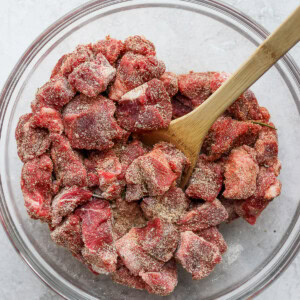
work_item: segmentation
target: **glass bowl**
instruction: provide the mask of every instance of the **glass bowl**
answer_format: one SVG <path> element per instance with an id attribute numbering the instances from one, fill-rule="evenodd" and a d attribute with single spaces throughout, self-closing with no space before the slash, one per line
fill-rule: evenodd
<path id="1" fill-rule="evenodd" d="M 109 277 L 94 275 L 63 248 L 57 246 L 51 241 L 47 225 L 30 219 L 25 210 L 19 182 L 22 164 L 17 155 L 14 133 L 19 116 L 30 110 L 30 103 L 33 99 L 37 88 L 48 80 L 52 67 L 63 54 L 73 50 L 77 44 L 93 42 L 108 35 L 120 39 L 135 34 L 142 34 L 155 43 L 159 58 L 165 61 L 168 70 L 180 73 L 191 71 L 234 71 L 252 52 L 267 35 L 266 31 L 252 20 L 238 11 L 218 1 L 144 1 L 97 1 L 89 2 L 66 15 L 51 26 L 34 41 L 21 58 L 11 73 L 1 94 L 1 131 L 0 160 L 1 182 L 1 221 L 12 243 L 23 258 L 39 277 L 49 286 L 65 298 L 74 299 L 160 299 L 158 297 L 113 283 Z M 229 250 L 224 256 L 223 263 L 219 265 L 209 277 L 200 281 L 193 281 L 190 275 L 179 269 L 179 283 L 173 294 L 164 299 L 238 299 L 257 294 L 280 274 L 292 260 L 299 248 L 300 208 L 299 204 L 300 186 L 300 130 L 299 104 L 300 92 L 300 75 L 296 65 L 289 56 L 285 56 L 273 67 L 252 87 L 261 105 L 267 106 L 278 129 L 282 171 L 280 176 L 283 186 L 281 196 L 273 201 L 260 217 L 254 227 L 241 220 L 220 227 L 228 244 Z"/>

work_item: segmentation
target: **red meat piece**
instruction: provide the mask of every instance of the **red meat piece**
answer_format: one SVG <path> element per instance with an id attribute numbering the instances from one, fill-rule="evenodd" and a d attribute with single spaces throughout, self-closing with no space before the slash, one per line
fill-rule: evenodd
<path id="1" fill-rule="evenodd" d="M 72 214 L 72 215 L 67 216 L 67 218 L 58 226 L 50 233 L 52 240 L 57 243 L 57 244 L 66 248 L 76 255 L 76 254 L 79 255 L 83 246 L 83 243 L 81 235 L 81 225 L 80 218 L 76 215 Z"/>
<path id="2" fill-rule="evenodd" d="M 165 72 L 160 78 L 160 79 L 163 83 L 166 90 L 170 97 L 176 96 L 174 95 L 177 94 L 178 90 L 178 79 L 176 74 L 171 72 Z"/>
<path id="3" fill-rule="evenodd" d="M 218 227 L 211 227 L 200 231 L 196 233 L 198 236 L 203 238 L 207 241 L 211 243 L 216 246 L 219 250 L 220 254 L 222 254 L 226 252 L 227 250 L 227 245 L 222 235 L 217 228 Z"/>
<path id="4" fill-rule="evenodd" d="M 214 72 L 210 80 L 210 88 L 212 93 L 213 93 L 228 79 L 231 75 L 230 73 L 222 72 Z"/>
<path id="5" fill-rule="evenodd" d="M 142 36 L 134 35 L 136 36 L 131 36 L 126 39 L 124 43 L 126 52 L 132 52 L 136 54 L 139 54 L 147 56 L 154 56 L 156 55 L 155 48 L 154 44 Z"/>
<path id="6" fill-rule="evenodd" d="M 64 128 L 62 120 L 61 115 L 58 111 L 52 108 L 46 107 L 42 107 L 37 113 L 33 115 L 32 120 L 32 126 L 35 127 L 40 127 L 48 129 L 50 133 L 53 133 L 62 134 Z"/>
<path id="7" fill-rule="evenodd" d="M 117 257 L 114 238 L 112 228 L 112 214 L 109 202 L 102 199 L 94 199 L 76 210 L 76 215 L 79 215 L 82 220 L 82 235 L 85 247 L 81 253 L 87 262 L 105 272 L 111 273 L 116 270 Z"/>
<path id="8" fill-rule="evenodd" d="M 186 188 L 186 193 L 189 197 L 194 198 L 202 199 L 206 201 L 212 201 L 216 198 L 220 191 L 222 187 L 222 183 L 223 179 L 222 170 L 220 164 L 207 161 L 205 155 L 200 155 L 199 159 L 191 177 L 189 183 L 187 190 Z"/>
<path id="9" fill-rule="evenodd" d="M 51 160 L 46 154 L 41 156 L 33 159 L 25 163 L 22 169 L 21 182 L 21 187 L 25 203 L 25 206 L 30 217 L 34 219 L 39 219 L 44 222 L 49 222 L 51 219 L 50 211 L 50 207 L 52 196 L 52 177 L 53 165 Z"/>
<path id="10" fill-rule="evenodd" d="M 184 104 L 177 99 L 177 97 L 173 97 L 171 101 L 172 107 L 172 119 L 176 119 L 181 117 L 187 114 L 192 111 L 192 108 L 189 107 L 184 105 Z"/>
<path id="11" fill-rule="evenodd" d="M 187 271 L 191 273 L 194 280 L 199 280 L 209 275 L 213 270 L 216 265 L 221 262 L 222 258 L 219 251 L 218 247 L 202 238 L 190 231 L 186 231 L 181 233 L 180 246 L 176 253 L 175 257 Z"/>
<path id="12" fill-rule="evenodd" d="M 94 58 L 93 52 L 91 50 L 92 48 L 90 44 L 86 45 L 79 45 L 75 48 L 77 49 L 71 53 L 70 53 L 63 55 L 54 68 L 51 75 L 51 78 L 55 77 L 57 74 L 65 76 L 67 76 L 77 67 L 81 64 L 87 62 L 92 61 Z"/>
<path id="13" fill-rule="evenodd" d="M 109 83 L 114 79 L 116 72 L 115 68 L 112 67 L 102 53 L 99 53 L 94 61 L 90 62 L 86 62 L 81 64 L 69 75 L 68 80 L 71 85 L 78 91 L 84 94 L 89 97 L 95 97 L 100 93 L 106 90 Z"/>
<path id="14" fill-rule="evenodd" d="M 84 149 L 89 149 L 105 150 L 113 147 L 115 139 L 122 139 L 126 133 L 123 129 L 121 129 L 114 118 L 114 113 L 116 108 L 114 102 L 100 95 L 93 98 L 89 98 L 81 94 L 78 96 L 66 106 L 63 112 L 63 117 L 66 134 L 73 148 Z"/>
<path id="15" fill-rule="evenodd" d="M 270 114 L 267 108 L 263 107 L 260 107 L 260 114 L 261 112 L 263 122 L 269 122 L 270 118 Z"/>
<path id="16" fill-rule="evenodd" d="M 144 290 L 146 286 L 145 282 L 143 280 L 140 276 L 137 276 L 133 275 L 121 262 L 120 266 L 118 266 L 116 271 L 112 274 L 112 280 L 120 284 L 133 288 L 141 290 Z"/>
<path id="17" fill-rule="evenodd" d="M 231 199 L 247 199 L 255 193 L 256 187 L 256 181 L 259 169 L 256 159 L 256 154 L 254 149 L 245 145 L 238 148 L 232 150 L 225 165 L 225 171 L 224 175 L 225 179 L 225 190 L 223 193 L 223 197 Z"/>
<path id="18" fill-rule="evenodd" d="M 149 81 L 154 78 L 160 78 L 165 71 L 165 66 L 163 62 L 158 60 L 153 56 L 145 56 L 137 54 L 131 52 L 127 52 L 122 58 L 118 67 L 117 72 L 116 79 L 111 88 L 109 94 L 109 98 L 115 100 L 119 100 L 124 94 L 137 87 Z"/>
<path id="19" fill-rule="evenodd" d="M 215 123 L 211 127 L 208 134 L 205 139 L 202 149 L 208 156 L 208 160 L 212 160 L 211 161 L 219 159 L 223 154 L 229 153 L 232 148 L 238 147 L 243 145 L 247 145 L 252 146 L 255 142 L 261 129 L 261 126 L 254 124 L 250 122 L 236 121 L 229 117 L 219 117 Z"/>
<path id="20" fill-rule="evenodd" d="M 179 239 L 179 234 L 176 228 L 173 224 L 169 223 L 158 218 L 155 218 L 147 223 L 147 226 L 142 228 L 137 228 L 136 231 L 138 241 L 144 251 L 151 256 L 161 261 L 167 262 L 172 258 L 173 254 L 176 250 Z"/>
<path id="21" fill-rule="evenodd" d="M 194 107 L 196 107 L 203 103 L 211 94 L 211 91 L 210 84 L 213 73 L 214 72 L 198 73 L 190 72 L 189 74 L 179 75 L 178 78 L 178 85 L 180 93 L 190 99 L 193 106 Z"/>
<path id="22" fill-rule="evenodd" d="M 127 170 L 126 175 L 127 188 L 126 193 L 126 200 L 131 201 L 138 200 L 147 195 L 154 196 L 161 195 L 165 193 L 171 186 L 178 176 L 172 170 L 164 154 L 161 150 L 157 149 L 147 154 L 140 157 L 134 160 Z"/>
<path id="23" fill-rule="evenodd" d="M 112 203 L 112 207 L 114 222 L 113 229 L 114 227 L 114 232 L 119 239 L 126 234 L 131 228 L 136 227 L 142 227 L 146 225 L 146 221 L 140 208 L 139 204 L 136 202 L 132 202 L 130 203 L 119 197 L 113 205 Z"/>
<path id="24" fill-rule="evenodd" d="M 226 210 L 219 200 L 217 198 L 212 202 L 206 202 L 203 204 L 198 204 L 194 206 L 191 210 L 184 214 L 181 218 L 177 223 L 181 231 L 186 231 L 188 230 L 193 231 L 197 231 L 208 228 L 212 226 L 215 226 L 223 222 L 228 218 L 228 214 Z"/>
<path id="25" fill-rule="evenodd" d="M 72 187 L 67 187 L 62 189 L 54 198 L 51 205 L 52 209 L 51 213 L 52 217 L 52 226 L 56 226 L 62 221 L 63 217 L 71 214 L 77 206 L 81 205 L 88 201 L 92 196 L 92 192 L 82 188 L 75 186 Z"/>
<path id="26" fill-rule="evenodd" d="M 95 54 L 102 53 L 106 58 L 111 65 L 113 65 L 124 51 L 124 45 L 122 41 L 111 38 L 108 35 L 105 40 L 100 40 L 95 43 L 92 47 Z"/>
<path id="27" fill-rule="evenodd" d="M 65 105 L 73 98 L 75 94 L 75 90 L 73 88 L 69 83 L 65 77 L 59 75 L 52 78 L 45 84 L 40 88 L 36 94 L 35 100 L 33 101 L 31 105 L 33 112 L 37 112 L 43 107 L 49 107 L 54 109 L 59 110 Z"/>
<path id="28" fill-rule="evenodd" d="M 118 123 L 125 129 L 132 132 L 140 132 L 162 128 L 167 128 L 171 121 L 172 113 L 172 108 L 170 99 L 164 87 L 162 82 L 157 79 L 152 79 L 152 80 L 134 89 L 122 96 L 118 106 L 116 115 Z"/>
<path id="29" fill-rule="evenodd" d="M 66 137 L 56 134 L 52 134 L 51 137 L 52 142 L 51 153 L 51 157 L 53 161 L 54 165 L 55 172 L 56 178 L 60 183 L 61 186 L 71 186 L 75 185 L 80 186 L 87 186 L 87 173 L 79 154 L 72 149 L 70 144 Z"/>
<path id="30" fill-rule="evenodd" d="M 189 200 L 181 189 L 177 187 L 171 187 L 164 195 L 155 197 L 148 197 L 144 198 L 141 204 L 141 207 L 145 215 L 148 219 L 152 219 L 156 217 L 169 222 L 173 223 L 177 222 L 180 217 L 186 212 L 189 206 L 190 201 Z"/>
<path id="31" fill-rule="evenodd" d="M 257 155 L 257 160 L 259 164 L 272 165 L 272 162 L 277 159 L 278 153 L 278 141 L 277 134 L 276 130 L 265 126 L 263 126 L 261 131 L 260 131 L 258 139 L 255 144 L 255 148 Z M 274 126 L 274 124 L 269 122 L 270 126 Z"/>
<path id="32" fill-rule="evenodd" d="M 161 296 L 165 296 L 170 294 L 175 288 L 178 282 L 177 275 L 177 270 L 175 261 L 172 259 L 164 265 L 160 272 L 141 272 L 140 276 L 144 281 L 146 284 L 145 289 L 151 294 L 156 294 Z"/>
<path id="33" fill-rule="evenodd" d="M 17 144 L 18 155 L 22 162 L 25 162 L 40 156 L 47 151 L 50 146 L 51 142 L 50 140 L 48 131 L 42 128 L 35 128 L 32 126 L 33 114 L 29 113 L 31 114 L 26 114 L 20 117 L 19 121 L 16 128 L 15 135 L 16 140 Z"/>
<path id="34" fill-rule="evenodd" d="M 235 208 L 235 203 L 239 200 L 234 200 L 223 198 L 225 197 L 220 196 L 220 200 L 222 204 L 225 208 L 228 214 L 228 217 L 226 221 L 224 222 L 229 223 L 238 218 L 239 218 L 239 215 L 236 213 Z"/>
<path id="35" fill-rule="evenodd" d="M 143 250 L 138 241 L 137 228 L 132 228 L 128 233 L 118 240 L 116 242 L 116 248 L 118 253 L 124 264 L 130 271 L 135 276 L 139 275 L 141 271 L 147 272 L 151 272 L 160 271 L 164 263 L 155 259 L 155 258 L 149 255 Z"/>
<path id="36" fill-rule="evenodd" d="M 273 199 L 279 195 L 281 191 L 281 183 L 276 177 L 271 167 L 270 168 L 260 167 L 259 173 L 257 179 L 257 186 L 255 194 L 251 197 L 243 201 L 235 201 L 235 210 L 237 214 L 245 219 L 249 224 L 254 225 L 257 218 L 270 202 Z"/>

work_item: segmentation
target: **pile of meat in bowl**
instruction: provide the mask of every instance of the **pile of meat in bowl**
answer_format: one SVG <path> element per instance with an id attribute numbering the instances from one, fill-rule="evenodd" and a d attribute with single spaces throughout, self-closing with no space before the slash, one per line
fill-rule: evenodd
<path id="1" fill-rule="evenodd" d="M 74 51 L 63 56 L 53 69 L 50 80 L 39 89 L 31 106 L 33 113 L 22 115 L 16 129 L 16 137 L 19 157 L 24 163 L 21 178 L 21 187 L 29 216 L 48 223 L 52 240 L 66 248 L 95 274 L 109 274 L 115 282 L 160 295 L 169 295 L 177 285 L 177 264 L 181 264 L 193 278 L 199 280 L 209 275 L 222 260 L 222 255 L 227 249 L 226 243 L 218 229 L 218 225 L 241 217 L 253 225 L 260 214 L 274 198 L 280 194 L 281 185 L 277 178 L 280 170 L 276 129 L 272 123 L 267 109 L 259 106 L 255 95 L 249 89 L 213 124 L 205 140 L 196 166 L 185 191 L 178 186 L 182 176 L 190 163 L 182 152 L 166 142 L 161 142 L 151 147 L 145 146 L 139 139 L 139 134 L 151 130 L 167 128 L 171 121 L 188 113 L 201 104 L 228 78 L 229 74 L 222 72 L 192 72 L 182 75 L 166 72 L 165 64 L 157 59 L 154 45 L 142 36 L 131 36 L 123 42 L 109 37 L 92 44 L 78 46 Z"/>

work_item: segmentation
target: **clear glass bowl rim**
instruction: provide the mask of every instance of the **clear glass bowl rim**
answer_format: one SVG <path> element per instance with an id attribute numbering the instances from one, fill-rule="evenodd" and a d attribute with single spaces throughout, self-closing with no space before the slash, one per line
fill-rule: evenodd
<path id="1" fill-rule="evenodd" d="M 92 0 L 74 9 L 63 16 L 41 33 L 31 44 L 26 50 L 14 67 L 4 85 L 0 95 L 0 139 L 4 119 L 10 96 L 28 65 L 41 48 L 54 36 L 73 22 L 90 13 L 102 8 L 125 2 L 134 2 L 134 0 Z M 0 220 L 7 235 L 11 243 L 17 252 L 39 278 L 49 287 L 61 296 L 65 298 L 74 297 L 70 291 L 61 283 L 53 281 L 48 275 L 46 270 L 31 255 L 26 247 L 19 238 L 13 223 L 10 218 L 9 212 L 5 202 L 1 178 L 0 176 Z M 300 249 L 300 231 L 296 229 L 299 222 L 300 209 L 299 205 L 296 213 L 298 219 L 289 235 L 294 235 L 289 247 L 271 267 L 267 273 L 261 275 L 255 282 L 247 286 L 247 282 L 237 289 L 246 286 L 240 292 L 227 299 L 240 299 L 257 295 L 278 278 L 293 260 L 296 256 Z M 262 39 L 264 39 L 270 34 L 267 30 L 251 18 L 230 5 L 220 1 L 210 0 L 179 0 L 185 3 L 191 3 L 209 7 L 230 16 L 232 18 L 238 20 L 241 24 L 249 29 Z M 282 59 L 291 73 L 300 91 L 300 71 L 297 65 L 289 55 L 285 55 Z M 300 114 L 300 102 L 296 103 Z M 260 272 L 254 276 L 255 278 L 260 276 Z"/>

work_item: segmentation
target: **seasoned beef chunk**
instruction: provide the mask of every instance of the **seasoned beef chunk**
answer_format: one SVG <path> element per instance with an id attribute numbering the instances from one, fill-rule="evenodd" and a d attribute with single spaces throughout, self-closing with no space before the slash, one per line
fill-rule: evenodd
<path id="1" fill-rule="evenodd" d="M 171 101 L 172 107 L 172 119 L 176 119 L 181 117 L 187 114 L 192 111 L 192 108 L 183 104 L 182 102 L 178 100 L 178 97 L 174 96 Z"/>
<path id="2" fill-rule="evenodd" d="M 45 222 L 50 222 L 51 218 L 50 210 L 50 206 L 52 197 L 52 178 L 53 164 L 50 158 L 46 154 L 41 156 L 33 159 L 25 163 L 22 169 L 21 180 L 21 187 L 25 203 L 25 206 L 30 217 L 34 219 L 39 219 Z"/>
<path id="3" fill-rule="evenodd" d="M 169 261 L 172 257 L 177 247 L 179 239 L 179 234 L 175 226 L 169 222 L 163 221 L 159 218 L 155 218 L 147 223 L 146 227 L 136 229 L 137 238 L 139 243 L 144 251 L 151 256 L 161 261 L 165 262 Z"/>
<path id="4" fill-rule="evenodd" d="M 126 39 L 124 43 L 126 52 L 132 52 L 136 54 L 139 54 L 147 56 L 154 56 L 156 55 L 155 48 L 154 44 L 150 41 L 145 38 L 146 37 L 136 35 L 135 36 L 131 36 Z"/>
<path id="5" fill-rule="evenodd" d="M 213 270 L 216 265 L 221 262 L 222 258 L 219 251 L 218 247 L 202 238 L 190 231 L 186 231 L 181 233 L 180 244 L 175 256 L 177 260 L 188 272 L 192 274 L 192 279 L 199 280 L 209 275 Z"/>
<path id="6" fill-rule="evenodd" d="M 56 195 L 52 201 L 51 208 L 52 222 L 52 226 L 56 226 L 61 222 L 64 217 L 71 214 L 77 206 L 81 205 L 88 201 L 92 196 L 92 192 L 82 188 L 75 186 L 70 187 L 65 187 Z"/>
<path id="7" fill-rule="evenodd" d="M 223 193 L 223 197 L 230 199 L 247 199 L 255 193 L 256 187 L 256 181 L 259 169 L 256 159 L 256 153 L 254 149 L 247 146 L 242 146 L 232 150 L 225 165 L 225 171 L 224 175 L 225 179 L 225 190 Z"/>
<path id="8" fill-rule="evenodd" d="M 99 53 L 94 61 L 90 62 L 86 62 L 81 64 L 76 68 L 73 71 L 69 76 L 68 79 L 69 82 L 72 87 L 81 93 L 89 97 L 95 97 L 100 93 L 106 90 L 109 83 L 114 79 L 116 72 L 115 68 L 112 67 L 102 53 Z"/>
<path id="9" fill-rule="evenodd" d="M 153 197 L 147 197 L 143 198 L 141 205 L 142 211 L 143 209 L 144 214 L 148 219 L 152 219 L 157 217 L 161 219 L 172 223 L 176 223 L 181 216 L 186 212 L 189 206 L 190 201 L 185 195 L 181 188 L 175 187 L 171 187 L 166 193 L 161 196 Z"/>
<path id="10" fill-rule="evenodd" d="M 52 78 L 37 91 L 35 99 L 31 104 L 33 112 L 38 112 L 41 108 L 46 107 L 55 108 L 53 109 L 59 110 L 65 105 L 73 98 L 75 94 L 75 90 L 73 88 L 69 83 L 66 78 L 61 75 L 58 75 Z"/>
<path id="11" fill-rule="evenodd" d="M 77 254 L 79 255 L 81 250 L 83 246 L 83 243 L 81 235 L 81 224 L 80 219 L 77 215 L 71 214 L 58 226 L 50 233 L 52 240 L 57 243 L 57 244 L 66 248 L 76 255 Z"/>
<path id="12" fill-rule="evenodd" d="M 165 88 L 169 96 L 172 97 L 176 95 L 178 91 L 178 79 L 176 74 L 171 72 L 165 72 L 160 78 L 161 82 L 162 81 Z"/>
<path id="13" fill-rule="evenodd" d="M 106 200 L 98 199 L 94 199 L 76 210 L 75 214 L 81 217 L 82 223 L 82 235 L 84 243 L 84 247 L 82 254 L 86 261 L 92 265 L 103 271 L 103 273 L 111 273 L 116 270 L 117 256 L 112 227 L 112 212 L 109 204 Z"/>
<path id="14" fill-rule="evenodd" d="M 48 131 L 42 128 L 33 127 L 32 120 L 33 122 L 33 114 L 29 113 L 31 114 L 26 114 L 20 117 L 19 121 L 16 128 L 15 135 L 16 140 L 17 144 L 18 155 L 22 162 L 25 162 L 38 157 L 45 153 L 49 148 L 51 143 Z"/>
<path id="15" fill-rule="evenodd" d="M 235 201 L 235 210 L 237 214 L 245 219 L 249 224 L 254 225 L 257 218 L 270 202 L 271 200 L 280 195 L 281 189 L 281 183 L 276 177 L 274 173 L 272 168 L 260 167 L 258 175 L 256 184 L 257 186 L 254 195 L 247 199 L 242 201 Z"/>
<path id="16" fill-rule="evenodd" d="M 165 71 L 165 66 L 163 62 L 158 60 L 153 56 L 145 56 L 140 54 L 136 54 L 132 52 L 127 52 L 122 58 L 117 69 L 116 79 L 110 89 L 109 96 L 110 99 L 117 100 L 121 99 L 122 96 L 131 90 L 149 81 L 154 78 L 160 78 Z"/>
<path id="17" fill-rule="evenodd" d="M 112 206 L 112 209 L 114 221 L 113 228 L 117 238 L 120 238 L 126 234 L 131 228 L 136 227 L 142 227 L 146 225 L 146 221 L 140 208 L 139 204 L 136 202 L 128 202 L 121 198 L 118 198 Z"/>
<path id="18" fill-rule="evenodd" d="M 121 139 L 125 136 L 125 131 L 119 127 L 114 117 L 115 110 L 116 108 L 114 102 L 100 95 L 93 98 L 89 98 L 81 94 L 78 96 L 66 106 L 63 112 L 63 117 L 66 134 L 73 148 L 84 149 L 89 149 L 105 150 L 113 147 L 115 140 Z"/>
<path id="19" fill-rule="evenodd" d="M 189 197 L 194 198 L 202 199 L 206 201 L 212 201 L 216 198 L 220 191 L 222 187 L 223 176 L 222 173 L 222 168 L 220 164 L 207 161 L 206 156 L 201 154 L 194 169 L 187 188 L 186 193 Z"/>
<path id="20" fill-rule="evenodd" d="M 224 116 L 218 118 L 216 122 L 212 126 L 209 131 L 206 137 L 202 148 L 204 152 L 208 155 L 208 159 L 212 161 L 219 159 L 223 154 L 228 154 L 231 149 L 239 146 L 246 145 L 252 146 L 255 142 L 261 129 L 261 126 L 254 124 L 250 122 L 236 121 L 229 117 L 222 117 Z"/>
<path id="21" fill-rule="evenodd" d="M 113 65 L 124 51 L 124 45 L 122 41 L 111 38 L 109 36 L 105 38 L 107 39 L 97 41 L 96 43 L 92 45 L 92 47 L 94 54 L 102 53 L 106 58 L 111 65 Z"/>
<path id="22" fill-rule="evenodd" d="M 226 210 L 219 200 L 216 199 L 212 202 L 206 202 L 203 204 L 197 204 L 189 211 L 183 215 L 177 223 L 181 231 L 196 231 L 208 228 L 212 226 L 215 226 L 223 222 L 228 218 L 228 214 Z"/>
<path id="23" fill-rule="evenodd" d="M 239 216 L 236 212 L 235 207 L 235 203 L 238 201 L 236 200 L 227 199 L 222 196 L 220 196 L 220 201 L 225 208 L 228 214 L 228 217 L 226 221 L 224 222 L 229 223 L 238 218 L 239 218 Z"/>
<path id="24" fill-rule="evenodd" d="M 140 275 L 146 284 L 146 290 L 151 294 L 156 294 L 161 296 L 165 296 L 168 295 L 173 292 L 178 282 L 177 275 L 177 270 L 175 261 L 172 259 L 164 265 L 162 269 L 158 272 L 141 272 Z"/>
<path id="25" fill-rule="evenodd" d="M 53 161 L 56 178 L 61 186 L 75 186 L 73 185 L 82 186 L 87 186 L 87 173 L 82 161 L 81 156 L 72 149 L 70 144 L 66 137 L 56 134 L 52 134 L 51 137 L 52 142 L 51 153 L 51 157 Z"/>
<path id="26" fill-rule="evenodd" d="M 170 124 L 172 115 L 172 108 L 170 99 L 164 87 L 162 82 L 156 79 L 152 79 L 152 80 L 134 89 L 122 96 L 118 103 L 119 103 L 116 114 L 118 122 L 122 128 L 132 132 L 140 132 L 158 129 L 161 128 L 166 128 Z"/>

